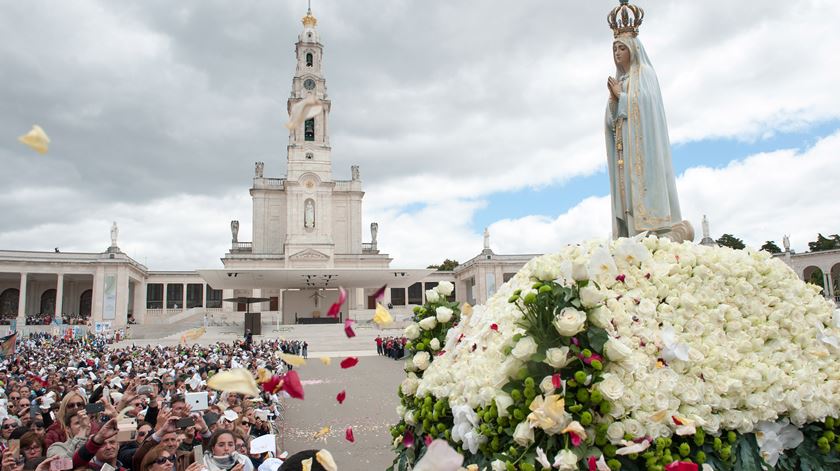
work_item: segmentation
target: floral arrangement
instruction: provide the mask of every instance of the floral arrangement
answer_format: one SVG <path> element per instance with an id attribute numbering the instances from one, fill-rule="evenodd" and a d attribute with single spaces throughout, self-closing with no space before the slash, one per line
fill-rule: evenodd
<path id="1" fill-rule="evenodd" d="M 840 469 L 840 408 L 840 317 L 814 286 L 802 282 L 787 266 L 766 253 L 673 243 L 666 239 L 647 237 L 567 246 L 559 253 L 535 258 L 483 306 L 461 308 L 431 296 L 416 312 L 415 323 L 406 329 L 413 355 L 406 365 L 408 376 L 400 387 L 400 422 L 392 430 L 397 457 L 393 469 L 408 469 L 434 439 L 448 440 L 474 469 L 509 470 L 683 470 Z M 435 316 L 441 307 L 454 314 L 443 322 Z"/>

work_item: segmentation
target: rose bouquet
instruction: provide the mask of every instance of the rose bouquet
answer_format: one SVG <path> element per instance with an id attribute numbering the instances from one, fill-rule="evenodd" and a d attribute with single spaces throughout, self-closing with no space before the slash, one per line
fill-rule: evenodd
<path id="1" fill-rule="evenodd" d="M 476 469 L 508 470 L 557 469 L 565 470 L 836 469 L 840 466 L 840 433 L 834 434 L 835 420 L 840 414 L 840 318 L 814 286 L 803 283 L 787 266 L 765 253 L 673 243 L 665 239 L 649 237 L 567 246 L 559 253 L 535 258 L 483 306 L 463 309 L 435 298 L 417 311 L 416 323 L 406 329 L 414 355 L 407 363 L 408 376 L 401 386 L 400 423 L 392 429 L 397 456 L 393 469 L 407 469 L 435 437 L 450 441 Z M 441 306 L 452 312 L 448 325 L 429 320 Z"/>

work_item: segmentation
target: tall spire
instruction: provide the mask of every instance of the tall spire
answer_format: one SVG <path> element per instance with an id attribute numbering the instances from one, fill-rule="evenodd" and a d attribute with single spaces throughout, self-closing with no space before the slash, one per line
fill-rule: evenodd
<path id="1" fill-rule="evenodd" d="M 311 0 L 308 0 L 308 7 L 306 16 L 302 17 L 302 22 L 305 27 L 315 27 L 317 24 L 317 19 L 312 15 L 311 6 Z"/>

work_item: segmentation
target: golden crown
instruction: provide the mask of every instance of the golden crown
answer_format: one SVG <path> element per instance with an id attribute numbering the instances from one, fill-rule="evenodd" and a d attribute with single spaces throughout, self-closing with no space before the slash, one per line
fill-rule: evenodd
<path id="1" fill-rule="evenodd" d="M 306 16 L 302 17 L 302 22 L 305 27 L 315 27 L 317 24 L 317 20 L 312 14 L 311 9 L 308 9 Z"/>
<path id="2" fill-rule="evenodd" d="M 635 5 L 630 5 L 628 0 L 620 0 L 620 5 L 613 9 L 608 16 L 608 24 L 613 31 L 616 38 L 623 35 L 628 35 L 633 37 L 637 36 L 644 17 L 644 10 Z"/>

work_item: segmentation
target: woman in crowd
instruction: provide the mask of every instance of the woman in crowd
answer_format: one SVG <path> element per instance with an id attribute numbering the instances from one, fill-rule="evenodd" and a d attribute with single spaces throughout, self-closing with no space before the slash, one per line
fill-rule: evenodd
<path id="1" fill-rule="evenodd" d="M 78 391 L 69 391 L 61 401 L 57 416 L 58 418 L 65 418 L 68 412 L 75 413 L 84 410 L 86 403 L 85 397 L 81 395 Z M 67 441 L 68 437 L 66 431 L 65 421 L 61 420 L 57 420 L 46 430 L 45 443 L 48 448 L 54 443 Z"/>
<path id="2" fill-rule="evenodd" d="M 208 471 L 254 471 L 252 464 L 247 456 L 238 452 L 236 446 L 236 437 L 234 431 L 224 430 L 217 430 L 211 437 L 209 443 L 209 449 L 204 456 L 204 464 Z"/>
<path id="3" fill-rule="evenodd" d="M 34 432 L 27 432 L 20 438 L 20 452 L 27 462 L 28 461 L 44 457 L 46 450 L 45 444 L 42 438 Z"/>

